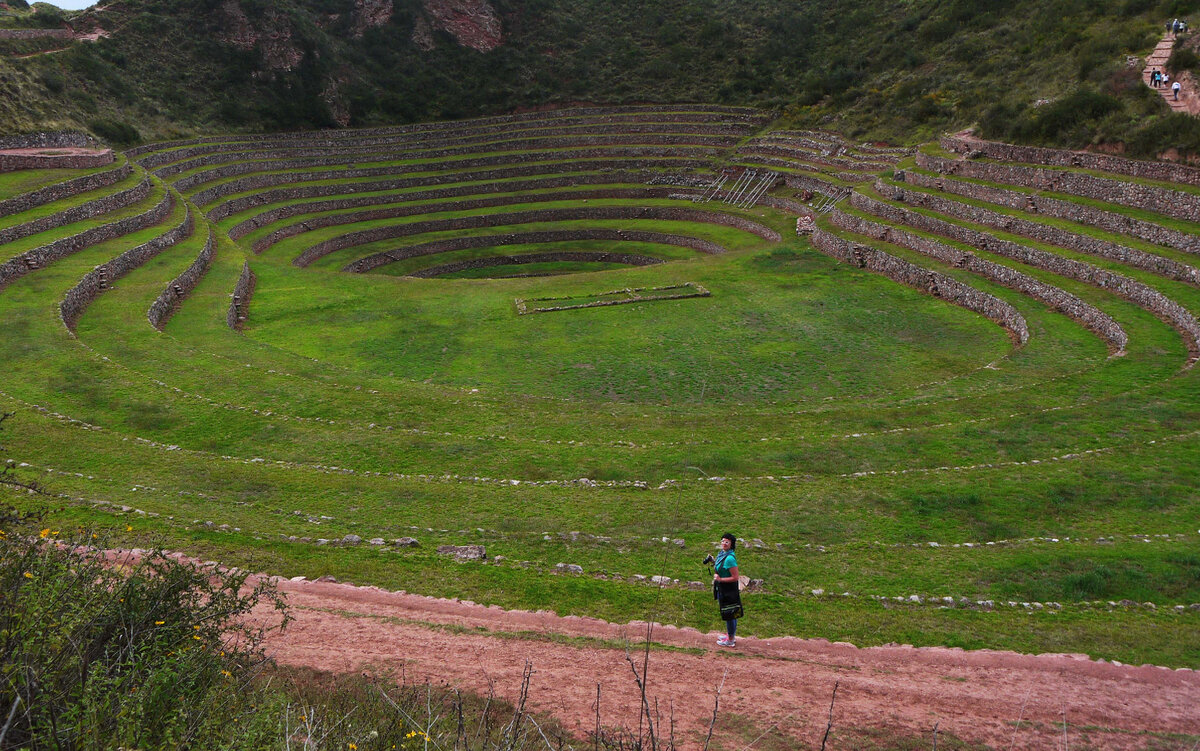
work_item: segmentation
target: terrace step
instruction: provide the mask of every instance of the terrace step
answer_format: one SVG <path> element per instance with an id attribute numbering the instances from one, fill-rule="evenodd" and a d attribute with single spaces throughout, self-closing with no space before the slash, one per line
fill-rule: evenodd
<path id="1" fill-rule="evenodd" d="M 1182 305 L 1150 286 L 1126 276 L 1105 270 L 1091 264 L 1065 258 L 1049 252 L 1001 239 L 987 233 L 959 225 L 947 220 L 873 198 L 865 193 L 856 191 L 851 197 L 851 205 L 856 209 L 872 214 L 889 223 L 908 226 L 949 239 L 1106 290 L 1146 310 L 1178 331 L 1189 353 L 1186 367 L 1190 367 L 1200 356 L 1200 322 Z M 891 200 L 903 201 L 903 195 L 892 194 Z"/>

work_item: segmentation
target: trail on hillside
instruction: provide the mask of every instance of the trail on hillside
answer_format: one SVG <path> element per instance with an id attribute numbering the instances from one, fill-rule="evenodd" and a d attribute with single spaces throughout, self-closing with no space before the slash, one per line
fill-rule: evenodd
<path id="1" fill-rule="evenodd" d="M 832 690 L 838 684 L 829 749 L 853 747 L 849 728 L 876 728 L 888 734 L 929 736 L 934 727 L 968 741 L 1008 749 L 1084 748 L 1126 749 L 1191 747 L 1193 742 L 1172 734 L 1200 735 L 1200 672 L 1148 666 L 1137 667 L 1094 661 L 1078 655 L 1024 655 L 1008 652 L 893 646 L 862 648 L 816 639 L 739 637 L 736 649 L 717 651 L 715 636 L 687 628 L 654 626 L 652 643 L 681 649 L 651 649 L 647 695 L 656 700 L 665 725 L 671 712 L 682 748 L 699 748 L 712 717 L 715 688 L 727 670 L 714 741 L 724 739 L 728 747 L 741 748 L 754 737 L 745 738 L 746 719 L 760 732 L 772 728 L 802 748 L 819 748 L 827 724 Z M 639 697 L 624 644 L 639 663 L 646 624 L 614 624 L 594 619 L 498 608 L 338 583 L 284 580 L 280 582 L 296 620 L 267 642 L 268 651 L 279 663 L 341 673 L 392 674 L 409 682 L 447 684 L 516 701 L 526 662 L 534 669 L 529 700 L 534 709 L 554 715 L 583 739 L 594 725 L 597 684 L 601 684 L 601 715 L 604 726 L 636 728 Z M 272 618 L 265 608 L 255 617 Z"/>

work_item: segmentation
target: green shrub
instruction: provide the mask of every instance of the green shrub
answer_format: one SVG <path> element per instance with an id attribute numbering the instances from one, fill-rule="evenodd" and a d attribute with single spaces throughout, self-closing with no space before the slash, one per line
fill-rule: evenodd
<path id="1" fill-rule="evenodd" d="M 51 92 L 57 94 L 61 93 L 65 88 L 65 80 L 59 72 L 54 70 L 44 70 L 39 76 L 40 82 Z"/>
<path id="2" fill-rule="evenodd" d="M 103 118 L 89 120 L 88 127 L 94 134 L 109 143 L 122 146 L 136 144 L 141 140 L 141 135 L 137 129 L 125 122 Z"/>
<path id="3" fill-rule="evenodd" d="M 258 603 L 273 603 L 282 610 L 282 601 L 267 583 L 249 586 L 246 575 L 190 566 L 153 551 L 121 569 L 81 546 L 95 535 L 65 534 L 37 523 L 39 518 L 10 510 L 0 513 L 0 678 L 5 686 L 2 710 L 13 719 L 0 745 L 5 748 L 158 748 L 169 746 L 211 747 L 217 738 L 230 738 L 229 698 L 250 682 L 265 661 L 259 647 L 266 631 L 245 625 L 242 619 Z"/>
<path id="4" fill-rule="evenodd" d="M 38 26 L 45 28 L 55 28 L 62 27 L 66 21 L 64 14 L 59 8 L 45 3 L 35 3 L 35 11 L 32 17 L 32 21 Z"/>
<path id="5" fill-rule="evenodd" d="M 1176 47 L 1166 62 L 1166 68 L 1176 74 L 1185 70 L 1200 70 L 1200 56 L 1192 49 L 1185 47 Z"/>

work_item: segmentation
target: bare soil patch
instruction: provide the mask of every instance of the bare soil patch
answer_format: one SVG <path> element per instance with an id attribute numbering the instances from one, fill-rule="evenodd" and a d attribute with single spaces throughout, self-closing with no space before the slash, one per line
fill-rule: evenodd
<path id="1" fill-rule="evenodd" d="M 665 720 L 672 711 L 682 747 L 700 747 L 711 717 L 715 687 L 727 670 L 716 737 L 740 748 L 731 733 L 747 724 L 792 738 L 797 748 L 820 748 L 835 682 L 839 684 L 829 748 L 851 748 L 856 742 L 844 728 L 875 729 L 885 736 L 929 735 L 934 726 L 967 741 L 998 748 L 1039 749 L 1062 747 L 1065 721 L 1069 748 L 1131 749 L 1189 747 L 1192 743 L 1166 734 L 1200 734 L 1200 672 L 1149 666 L 1136 667 L 1090 660 L 1084 655 L 1026 655 L 1008 652 L 893 646 L 862 648 L 813 638 L 739 638 L 736 649 L 717 651 L 716 631 L 707 634 L 688 628 L 654 626 L 651 651 L 648 688 Z M 636 659 L 646 624 L 619 624 L 546 612 L 516 611 L 338 583 L 282 581 L 281 586 L 293 608 L 296 621 L 269 641 L 268 650 L 279 663 L 344 673 L 362 671 L 455 686 L 516 700 L 525 663 L 533 665 L 530 703 L 584 735 L 594 726 L 596 685 L 601 684 L 601 714 L 605 726 L 637 727 L 638 692 L 622 644 L 630 643 Z"/>

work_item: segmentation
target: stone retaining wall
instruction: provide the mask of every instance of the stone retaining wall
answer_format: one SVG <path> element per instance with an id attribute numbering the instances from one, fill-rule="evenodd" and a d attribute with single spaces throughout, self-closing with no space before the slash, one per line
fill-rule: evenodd
<path id="1" fill-rule="evenodd" d="M 772 156 L 809 163 L 825 165 L 838 169 L 873 172 L 881 172 L 892 168 L 895 163 L 888 163 L 854 160 L 823 154 L 819 152 L 755 141 L 741 146 L 737 150 L 737 154 Z"/>
<path id="2" fill-rule="evenodd" d="M 127 162 L 114 169 L 72 179 L 8 199 L 0 201 L 0 217 L 23 212 L 43 204 L 77 195 L 81 193 L 115 184 L 132 174 L 133 167 Z"/>
<path id="3" fill-rule="evenodd" d="M 114 163 L 115 155 L 109 148 L 97 152 L 66 154 L 22 154 L 0 153 L 0 173 L 38 169 L 90 169 L 104 166 Z"/>
<path id="4" fill-rule="evenodd" d="M 831 197 L 843 197 L 849 193 L 850 189 L 832 182 L 809 176 L 789 174 L 784 176 L 784 183 L 791 188 L 805 190 Z"/>
<path id="5" fill-rule="evenodd" d="M 615 142 L 639 145 L 686 144 L 726 148 L 731 147 L 742 134 L 708 126 L 694 126 L 696 131 L 681 131 L 677 126 L 648 124 L 629 126 L 597 126 L 593 128 L 553 128 L 530 130 L 518 136 L 509 129 L 499 129 L 496 135 L 479 135 L 445 139 L 430 139 L 398 136 L 354 139 L 329 139 L 298 142 L 293 140 L 279 143 L 222 143 L 164 151 L 149 155 L 138 162 L 148 169 L 158 167 L 154 174 L 168 176 L 201 166 L 258 159 L 277 159 L 308 156 L 356 155 L 398 158 L 421 158 L 422 152 L 459 146 L 474 145 L 467 153 L 486 151 L 512 151 L 507 145 L 524 142 L 538 148 L 558 148 L 554 141 L 568 145 L 596 145 Z"/>
<path id="6" fill-rule="evenodd" d="M 796 162 L 778 158 L 754 155 L 741 155 L 741 159 L 754 162 L 753 166 L 769 166 L 789 170 L 804 169 L 805 165 Z M 870 173 L 860 172 L 836 172 L 831 174 L 844 182 L 853 183 L 862 183 L 873 179 L 874 175 Z M 815 166 L 810 170 L 820 172 Z M 789 173 L 784 172 L 784 176 L 789 177 Z"/>
<path id="7" fill-rule="evenodd" d="M 895 281 L 983 315 L 1009 331 L 1014 340 L 1024 345 L 1029 339 L 1028 325 L 1022 315 L 1010 304 L 940 273 L 923 268 L 871 247 L 851 242 L 818 227 L 812 233 L 812 243 L 817 249 L 842 261 L 883 275 Z"/>
<path id="8" fill-rule="evenodd" d="M 1200 353 L 1200 324 L 1189 311 L 1154 288 L 1125 276 L 1104 270 L 1092 265 L 997 238 L 993 236 L 930 217 L 911 210 L 877 201 L 860 193 L 851 195 L 851 206 L 896 223 L 905 224 L 924 231 L 936 233 L 999 255 L 1110 291 L 1159 317 L 1181 333 L 1192 359 Z"/>
<path id="9" fill-rule="evenodd" d="M 742 217 L 701 210 L 671 207 L 640 207 L 602 206 L 534 210 L 421 221 L 375 228 L 338 236 L 312 246 L 293 260 L 293 266 L 304 267 L 332 252 L 380 241 L 436 232 L 489 228 L 535 223 L 573 221 L 630 220 L 676 221 L 722 225 L 748 232 L 770 242 L 778 242 L 782 239 L 778 232 Z"/>
<path id="10" fill-rule="evenodd" d="M 125 218 L 112 223 L 93 228 L 83 232 L 25 252 L 0 265 L 0 288 L 35 269 L 43 267 L 54 261 L 94 245 L 112 240 L 154 225 L 162 221 L 171 212 L 173 196 L 164 190 L 164 195 L 158 204 L 141 214 Z"/>
<path id="11" fill-rule="evenodd" d="M 68 28 L 44 28 L 40 29 L 29 28 L 25 29 L 0 29 L 0 40 L 22 40 L 44 38 L 66 39 L 69 40 L 75 38 L 72 30 Z"/>
<path id="12" fill-rule="evenodd" d="M 248 315 L 250 300 L 254 290 L 256 278 L 247 261 L 244 261 L 243 268 L 233 291 L 227 314 L 227 324 L 229 328 L 239 332 L 242 328 L 244 322 Z"/>
<path id="13" fill-rule="evenodd" d="M 215 256 L 214 235 L 211 228 L 206 226 L 207 237 L 204 247 L 193 263 L 179 276 L 174 279 L 152 304 L 147 313 L 147 318 L 153 327 L 161 331 L 166 323 L 207 272 Z"/>
<path id="14" fill-rule="evenodd" d="M 521 244 L 558 243 L 597 240 L 655 243 L 687 248 L 710 254 L 718 254 L 726 252 L 725 248 L 715 243 L 697 238 L 656 232 L 629 230 L 591 229 L 540 231 L 494 235 L 459 237 L 413 245 L 364 257 L 346 265 L 341 271 L 356 273 L 362 273 L 387 264 L 410 258 L 461 250 Z"/>
<path id="15" fill-rule="evenodd" d="M 975 223 L 1031 238 L 1037 241 L 1112 260 L 1173 279 L 1200 286 L 1200 269 L 1153 254 L 1108 241 L 1075 233 L 1049 225 L 1020 218 L 963 203 L 920 191 L 908 190 L 881 181 L 876 183 L 876 190 L 890 199 L 917 206 Z"/>
<path id="16" fill-rule="evenodd" d="M 256 241 L 252 248 L 255 253 L 260 253 L 283 239 L 321 228 L 376 220 L 419 216 L 432 213 L 457 212 L 524 204 L 573 200 L 625 199 L 667 197 L 671 191 L 666 188 L 630 188 L 572 192 L 571 194 L 555 193 L 532 195 L 505 196 L 459 201 L 450 201 L 437 204 L 409 204 L 358 212 L 311 217 L 301 222 L 283 227 Z M 610 207 L 641 214 L 645 207 Z M 515 213 L 495 215 L 502 217 L 515 215 Z"/>
<path id="17" fill-rule="evenodd" d="M 79 131 L 57 131 L 55 132 L 40 132 L 0 137 L 0 150 L 42 148 L 97 148 L 99 144 L 89 135 Z"/>
<path id="18" fill-rule="evenodd" d="M 353 183 L 338 182 L 278 189 L 232 199 L 207 211 L 207 215 L 215 222 L 251 207 L 290 199 L 400 190 L 466 182 L 483 182 L 540 175 L 582 172 L 606 172 L 615 176 L 626 172 L 669 167 L 677 169 L 699 169 L 712 166 L 709 160 L 599 160 L 591 161 L 538 164 L 474 172 L 463 172 Z M 207 189 L 191 196 L 192 203 L 204 205 L 226 195 L 299 182 L 316 182 L 333 180 L 337 178 L 384 176 L 397 173 L 395 168 L 380 169 L 252 175 Z"/>
<path id="19" fill-rule="evenodd" d="M 646 179 L 645 173 L 628 173 L 614 174 L 589 174 L 493 183 L 477 183 L 446 188 L 378 196 L 344 197 L 275 207 L 240 222 L 228 231 L 230 238 L 237 240 L 259 228 L 288 218 L 330 211 L 346 211 L 358 208 L 378 207 L 492 193 L 511 193 L 536 190 L 550 190 L 600 184 L 641 183 Z M 254 243 L 254 252 L 259 253 L 267 246 L 289 235 L 285 233 L 265 244 L 262 238 Z M 561 195 L 561 200 L 568 200 L 594 191 L 572 191 Z M 653 188 L 654 192 L 644 194 L 657 196 L 659 191 Z M 648 190 L 644 188 L 630 188 L 629 191 Z M 310 224 L 307 220 L 298 225 Z"/>
<path id="20" fill-rule="evenodd" d="M 1141 209 L 1188 221 L 1195 221 L 1200 215 L 1200 194 L 1099 177 L 1084 173 L 1066 170 L 951 159 L 918 153 L 916 162 L 920 167 L 933 171 L 993 182 L 1008 183 L 1036 189 L 1069 194 Z"/>
<path id="21" fill-rule="evenodd" d="M 439 172 L 494 166 L 509 165 L 514 163 L 557 162 L 598 159 L 635 159 L 639 158 L 680 159 L 714 158 L 715 150 L 698 147 L 682 147 L 674 148 L 643 146 L 620 146 L 609 148 L 568 149 L 557 151 L 514 153 L 405 164 L 384 164 L 356 169 L 344 159 L 315 157 L 307 159 L 234 163 L 216 167 L 181 178 L 173 183 L 178 190 L 186 191 L 218 179 L 252 173 L 281 174 L 282 170 L 302 169 L 311 167 L 348 165 L 348 168 L 329 172 L 332 177 L 326 179 Z M 292 173 L 282 173 L 285 178 Z"/>
<path id="22" fill-rule="evenodd" d="M 1128 336 L 1116 321 L 1092 305 L 1056 286 L 1044 283 L 1025 273 L 984 259 L 943 242 L 857 216 L 836 208 L 831 212 L 831 220 L 842 229 L 901 246 L 948 264 L 971 272 L 1040 301 L 1076 321 L 1100 337 L 1114 353 L 1123 353 L 1128 343 Z"/>
<path id="23" fill-rule="evenodd" d="M 1004 161 L 1046 165 L 1076 167 L 1126 175 L 1144 179 L 1200 185 L 1200 168 L 1160 161 L 1140 160 L 1110 155 L 1016 145 L 950 136 L 945 136 L 938 140 L 944 149 L 970 156 L 980 155 Z"/>
<path id="24" fill-rule="evenodd" d="M 728 107 L 716 105 L 651 105 L 633 106 L 625 105 L 608 107 L 579 107 L 467 119 L 350 130 L 300 131 L 286 133 L 234 135 L 229 137 L 250 141 L 264 140 L 307 139 L 316 134 L 324 137 L 378 135 L 439 132 L 449 130 L 468 130 L 480 126 L 535 122 L 544 120 L 549 122 L 590 118 L 643 118 L 647 121 L 664 122 L 676 117 L 692 121 L 738 121 L 748 124 L 760 123 L 769 117 L 768 113 L 751 108 Z M 143 145 L 127 151 L 128 156 L 134 157 L 162 149 L 197 143 L 212 139 L 204 138 L 193 138 Z"/>
<path id="25" fill-rule="evenodd" d="M 1086 224 L 1110 232 L 1127 235 L 1181 251 L 1200 254 L 1200 236 L 1168 228 L 1161 225 L 1079 203 L 1040 195 L 984 185 L 911 171 L 896 172 L 896 180 L 910 184 L 931 188 L 1032 213 Z"/>
<path id="26" fill-rule="evenodd" d="M 407 276 L 418 278 L 433 278 L 470 269 L 507 265 L 516 265 L 549 262 L 575 262 L 614 263 L 633 266 L 646 266 L 664 263 L 663 259 L 638 254 L 578 251 L 559 251 L 488 257 L 465 260 L 431 267 L 413 272 Z"/>
<path id="27" fill-rule="evenodd" d="M 0 245 L 79 221 L 98 217 L 104 214 L 130 206 L 146 198 L 150 193 L 152 183 L 147 176 L 140 183 L 126 190 L 113 193 L 69 209 L 22 224 L 0 230 Z"/>
<path id="28" fill-rule="evenodd" d="M 163 251 L 190 236 L 194 229 L 194 216 L 188 208 L 181 223 L 167 232 L 141 245 L 126 251 L 111 261 L 96 267 L 82 278 L 78 284 L 67 292 L 60 305 L 60 318 L 68 330 L 73 334 L 79 319 L 88 306 L 115 281 L 148 261 Z M 174 210 L 174 195 L 169 193 L 170 210 Z"/>

